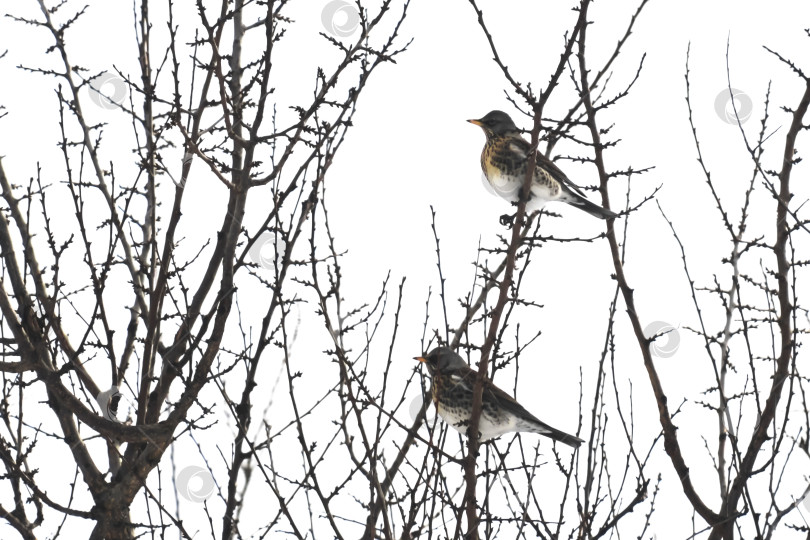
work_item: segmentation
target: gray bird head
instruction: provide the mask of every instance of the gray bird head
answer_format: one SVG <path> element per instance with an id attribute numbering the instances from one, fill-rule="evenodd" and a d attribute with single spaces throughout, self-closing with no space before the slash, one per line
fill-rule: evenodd
<path id="1" fill-rule="evenodd" d="M 415 359 L 426 364 L 431 375 L 436 371 L 443 372 L 452 371 L 468 367 L 467 363 L 457 354 L 448 347 L 437 347 L 424 357 L 416 357 Z"/>
<path id="2" fill-rule="evenodd" d="M 488 137 L 495 135 L 502 135 L 519 131 L 509 115 L 502 111 L 494 110 L 489 113 L 480 119 L 467 121 L 471 123 L 480 126 Z"/>

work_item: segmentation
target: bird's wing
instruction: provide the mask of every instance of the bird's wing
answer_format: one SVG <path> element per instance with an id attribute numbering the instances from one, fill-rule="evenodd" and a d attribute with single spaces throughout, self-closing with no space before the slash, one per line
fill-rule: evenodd
<path id="1" fill-rule="evenodd" d="M 493 383 L 487 379 L 484 394 L 484 400 L 490 399 L 496 401 L 502 408 L 524 420 L 529 420 L 536 424 L 533 431 L 543 434 L 555 440 L 576 448 L 584 441 L 582 439 L 559 430 L 538 419 L 521 405 L 511 396 L 493 384 Z"/>
<path id="2" fill-rule="evenodd" d="M 556 429 L 538 419 L 521 405 L 510 395 L 496 386 L 488 378 L 484 380 L 483 401 L 491 403 L 497 408 L 501 408 L 521 418 L 535 423 L 533 431 L 547 436 L 575 448 L 585 441 L 577 437 Z M 454 373 L 452 378 L 472 390 L 478 373 L 470 368 L 462 373 Z"/>
<path id="3" fill-rule="evenodd" d="M 508 411 L 532 420 L 542 425 L 547 425 L 538 419 L 527 410 L 510 395 L 495 385 L 489 378 L 484 378 L 483 399 L 484 402 L 490 402 L 496 406 L 500 406 Z M 470 368 L 462 370 L 456 370 L 450 373 L 449 372 L 451 383 L 463 385 L 468 391 L 473 392 L 477 375 L 477 371 Z"/>
<path id="4" fill-rule="evenodd" d="M 521 405 L 510 395 L 495 385 L 488 378 L 485 382 L 484 395 L 484 400 L 490 400 L 499 405 L 510 412 L 535 421 L 539 424 L 544 424 Z"/>
<path id="5" fill-rule="evenodd" d="M 496 406 L 500 406 L 511 412 L 527 416 L 539 422 L 538 420 L 522 406 L 510 395 L 496 386 L 489 378 L 485 378 L 482 398 L 484 402 L 490 402 Z M 466 368 L 468 369 L 455 371 L 449 374 L 451 381 L 455 384 L 461 384 L 472 393 L 477 376 L 477 371 L 470 368 Z"/>
<path id="6" fill-rule="evenodd" d="M 555 180 L 559 182 L 563 190 L 567 190 L 586 198 L 581 188 L 567 177 L 564 172 L 560 169 L 549 159 L 539 151 L 535 151 L 536 159 L 536 165 L 547 171 Z M 521 157 L 522 160 L 527 160 L 529 155 L 530 147 L 530 143 L 521 137 L 513 137 L 509 144 L 509 149 L 515 154 Z"/>
<path id="7" fill-rule="evenodd" d="M 577 437 L 556 429 L 537 418 L 516 401 L 513 397 L 493 384 L 489 379 L 484 379 L 483 402 L 489 402 L 497 408 L 505 410 L 524 420 L 532 421 L 535 425 L 533 431 L 542 434 L 576 448 L 584 441 Z M 472 391 L 477 375 L 476 371 L 469 369 L 462 373 L 452 373 L 452 379 L 458 383 L 463 384 Z"/>
<path id="8" fill-rule="evenodd" d="M 521 405 L 508 394 L 496 386 L 488 379 L 488 378 L 484 378 L 483 401 L 492 403 L 497 406 L 500 405 L 515 412 L 522 411 L 527 414 L 529 414 Z M 475 383 L 477 376 L 477 371 L 470 368 L 466 368 L 468 369 L 455 371 L 449 374 L 452 383 L 461 385 L 471 393 L 474 389 Z"/>

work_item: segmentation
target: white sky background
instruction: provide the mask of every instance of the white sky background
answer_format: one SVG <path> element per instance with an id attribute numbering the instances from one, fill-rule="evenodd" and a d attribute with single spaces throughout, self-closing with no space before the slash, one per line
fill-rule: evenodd
<path id="1" fill-rule="evenodd" d="M 415 0 L 401 32 L 414 40 L 408 51 L 375 73 L 360 99 L 354 125 L 327 178 L 327 202 L 338 246 L 349 251 L 342 263 L 346 296 L 371 303 L 389 270 L 394 284 L 405 276 L 407 301 L 397 343 L 403 381 L 413 368 L 411 358 L 419 352 L 428 286 L 438 291 L 434 241 L 430 227 L 430 205 L 435 208 L 452 325 L 462 317 L 456 298 L 466 296 L 474 276 L 473 266 L 479 241 L 490 246 L 504 230 L 497 217 L 514 209 L 483 188 L 479 158 L 485 135 L 466 121 L 498 108 L 509 112 L 521 128 L 531 127 L 504 99 L 505 83 L 469 3 L 462 0 L 431 2 Z M 698 163 L 686 112 L 684 72 L 687 45 L 691 42 L 692 103 L 705 160 L 735 223 L 752 167 L 737 127 L 716 112 L 715 98 L 727 88 L 726 45 L 730 39 L 731 84 L 752 99 L 753 111 L 744 127 L 750 139 L 758 133 L 768 81 L 772 81 L 770 127 L 782 126 L 772 143 L 781 146 L 789 118 L 778 107 L 796 104 L 801 90 L 798 78 L 761 47 L 765 44 L 809 70 L 805 29 L 810 25 L 810 3 L 804 1 L 756 2 L 652 1 L 645 9 L 614 70 L 608 95 L 621 91 L 634 76 L 641 54 L 647 53 L 643 71 L 630 96 L 600 115 L 601 125 L 617 124 L 606 138 L 622 142 L 605 153 L 608 169 L 657 167 L 634 181 L 632 198 L 635 202 L 661 184 L 658 200 L 685 244 L 693 280 L 709 287 L 715 274 L 727 285 L 729 268 L 720 264 L 730 247 Z M 539 327 L 544 333 L 529 351 L 538 361 L 523 359 L 517 397 L 529 410 L 556 427 L 572 432 L 578 417 L 579 368 L 599 361 L 613 286 L 607 240 L 590 243 L 551 243 L 536 251 L 522 295 L 546 306 L 534 320 L 524 321 L 527 335 Z M 681 330 L 679 350 L 656 364 L 673 408 L 684 397 L 695 399 L 708 384 L 709 368 L 701 340 L 683 328 L 697 325 L 677 244 L 653 202 L 632 217 L 626 269 L 642 322 L 663 321 Z M 0 153 L 9 176 L 22 182 L 35 173 L 35 162 L 42 162 L 44 174 L 63 175 L 57 142 L 56 106 L 52 80 L 13 69 L 17 64 L 41 65 L 49 35 L 0 18 L 0 51 L 10 49 L 0 64 L 0 101 L 10 112 L 0 123 Z M 516 79 L 543 89 L 559 57 L 563 34 L 575 20 L 571 2 L 488 2 L 480 4 L 499 51 Z M 79 31 L 67 35 L 76 62 L 97 72 L 114 66 L 135 73 L 135 44 L 130 3 L 93 3 Z M 321 37 L 323 0 L 293 3 L 288 14 L 296 21 L 282 43 L 290 52 L 277 56 L 284 83 L 276 86 L 281 104 L 310 95 L 315 67 L 334 54 Z M 621 304 L 616 338 L 625 378 L 633 381 L 638 437 L 644 449 L 660 430 L 648 382 Z M 665 478 L 651 529 L 661 538 L 687 538 L 691 514 L 667 458 L 652 460 L 651 477 L 660 470 Z M 589 60 L 592 71 L 599 69 L 623 33 L 635 3 L 597 2 L 590 11 Z M 224 187 L 211 183 L 187 194 L 184 235 L 191 238 L 219 225 L 208 213 L 222 201 Z M 706 458 L 698 433 L 715 439 L 716 417 L 691 405 L 677 425 L 686 449 L 687 463 Z M 605 223 L 575 209 L 559 204 L 550 207 L 565 218 L 548 221 L 546 232 L 563 237 L 596 236 Z M 129 164 L 131 125 L 111 111 L 98 108 L 96 119 L 111 122 L 105 136 L 108 158 Z M 544 114 L 560 118 L 577 97 L 565 76 Z M 598 182 L 594 165 L 557 161 L 572 180 L 584 186 Z M 772 233 L 773 200 L 760 198 L 753 204 L 767 241 Z M 794 170 L 793 190 L 800 201 L 808 198 L 806 163 Z M 16 2 L 3 8 L 21 16 L 36 11 L 35 2 Z M 553 155 L 581 155 L 583 150 L 564 140 L 555 147 Z M 699 493 L 716 493 L 714 475 L 695 479 Z M 765 154 L 765 169 L 779 169 L 781 153 Z M 799 494 L 810 463 L 794 471 Z M 625 198 L 622 190 L 611 191 L 614 210 Z M 301 345 L 298 355 L 318 354 Z M 707 317 L 717 326 L 717 311 Z"/>

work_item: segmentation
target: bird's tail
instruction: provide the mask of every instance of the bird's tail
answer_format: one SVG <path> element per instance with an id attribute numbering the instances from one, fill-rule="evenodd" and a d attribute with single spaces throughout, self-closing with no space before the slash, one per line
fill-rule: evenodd
<path id="1" fill-rule="evenodd" d="M 577 437 L 566 433 L 541 422 L 539 422 L 539 425 L 530 426 L 530 430 L 572 447 L 573 448 L 578 448 L 584 441 Z"/>
<path id="2" fill-rule="evenodd" d="M 577 207 L 598 218 L 602 219 L 617 218 L 619 215 L 598 205 L 579 195 L 573 193 L 563 200 L 571 205 Z"/>

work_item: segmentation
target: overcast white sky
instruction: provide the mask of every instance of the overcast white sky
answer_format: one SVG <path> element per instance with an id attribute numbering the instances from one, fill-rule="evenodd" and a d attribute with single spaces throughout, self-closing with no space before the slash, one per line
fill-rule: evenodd
<path id="1" fill-rule="evenodd" d="M 461 319 L 455 298 L 465 296 L 472 282 L 477 247 L 505 231 L 497 218 L 513 208 L 484 189 L 478 159 L 485 138 L 480 129 L 465 122 L 495 109 L 508 110 L 521 128 L 531 127 L 504 98 L 505 81 L 494 63 L 471 6 L 464 0 L 436 2 L 415 0 L 401 32 L 415 40 L 395 65 L 383 66 L 363 93 L 352 129 L 329 174 L 327 200 L 338 245 L 349 252 L 343 263 L 345 286 L 372 301 L 389 270 L 395 283 L 407 276 L 407 295 L 414 300 L 405 313 L 398 342 L 404 378 L 413 366 L 407 361 L 419 352 L 427 288 L 436 287 L 435 248 L 430 227 L 430 205 L 436 210 L 452 321 Z M 751 138 L 759 129 L 765 93 L 771 80 L 771 126 L 787 125 L 787 116 L 777 108 L 798 102 L 800 81 L 762 47 L 766 45 L 810 69 L 805 28 L 810 26 L 810 3 L 805 0 L 764 2 L 652 1 L 642 15 L 614 71 L 608 94 L 620 92 L 634 75 L 641 56 L 646 53 L 644 69 L 630 96 L 602 115 L 602 125 L 616 124 L 609 138 L 622 141 L 607 153 L 607 166 L 614 170 L 655 166 L 651 172 L 635 179 L 631 197 L 635 202 L 661 184 L 658 200 L 685 244 L 693 280 L 708 286 L 715 274 L 726 284 L 729 270 L 719 262 L 728 252 L 727 238 L 699 168 L 687 118 L 684 76 L 687 46 L 691 43 L 692 103 L 705 157 L 724 200 L 733 209 L 739 206 L 751 169 L 738 127 L 726 119 L 716 100 L 727 89 L 726 48 L 730 43 L 731 86 L 744 93 L 737 105 L 751 104 L 751 117 L 742 125 Z M 523 361 L 518 396 L 528 409 L 560 429 L 576 426 L 579 368 L 597 361 L 604 342 L 607 309 L 614 290 L 607 242 L 550 244 L 539 250 L 523 293 L 546 307 L 527 326 L 544 332 L 531 351 L 538 359 L 535 365 Z M 637 213 L 628 240 L 628 274 L 643 322 L 662 321 L 679 329 L 679 349 L 670 357 L 657 360 L 672 404 L 705 389 L 709 366 L 702 354 L 703 342 L 684 329 L 697 324 L 678 247 L 654 203 Z M 7 173 L 23 181 L 35 173 L 35 162 L 40 161 L 46 175 L 63 171 L 56 143 L 56 104 L 51 80 L 13 68 L 18 65 L 47 64 L 43 54 L 51 39 L 42 31 L 1 18 L 0 49 L 10 51 L 0 62 L 0 102 L 10 113 L 0 123 L 0 150 Z M 572 2 L 490 1 L 480 3 L 501 55 L 517 79 L 542 89 L 559 57 L 563 32 L 573 25 Z M 131 4 L 94 2 L 81 26 L 68 38 L 78 63 L 95 71 L 116 68 L 136 72 Z M 311 88 L 315 67 L 332 53 L 320 36 L 325 0 L 292 3 L 288 15 L 296 21 L 284 41 L 290 52 L 275 66 L 290 84 L 276 86 L 280 104 Z M 620 353 L 637 398 L 638 437 L 650 442 L 659 428 L 642 363 L 622 313 L 618 319 Z M 611 53 L 635 6 L 630 2 L 598 2 L 591 7 L 590 62 L 597 69 Z M 653 462 L 668 483 L 654 520 L 658 538 L 687 538 L 691 515 L 667 460 Z M 556 205 L 564 219 L 551 221 L 547 231 L 565 237 L 597 235 L 605 223 L 573 208 Z M 109 159 L 131 160 L 128 123 L 100 106 L 94 116 L 111 124 L 105 137 Z M 196 192 L 186 236 L 210 226 L 207 210 L 220 199 L 222 187 L 215 183 Z M 699 432 L 714 437 L 715 417 L 692 409 L 690 419 L 705 418 L 706 425 L 680 423 L 679 436 L 696 441 L 690 451 L 700 455 Z M 544 113 L 559 118 L 577 98 L 570 83 L 564 80 Z M 595 167 L 565 160 L 557 163 L 579 185 L 597 182 Z M 763 234 L 771 235 L 772 200 L 755 201 Z M 798 200 L 808 199 L 807 168 L 797 168 L 794 184 Z M 5 3 L 4 7 L 18 15 L 36 12 L 35 1 Z M 583 150 L 564 140 L 552 155 L 581 154 Z M 780 154 L 765 154 L 765 168 L 778 169 Z M 614 208 L 625 200 L 623 191 L 611 192 Z M 718 313 L 706 315 L 716 325 Z M 810 472 L 810 463 L 795 478 Z"/>

